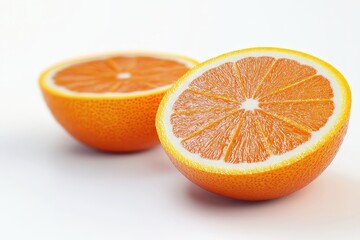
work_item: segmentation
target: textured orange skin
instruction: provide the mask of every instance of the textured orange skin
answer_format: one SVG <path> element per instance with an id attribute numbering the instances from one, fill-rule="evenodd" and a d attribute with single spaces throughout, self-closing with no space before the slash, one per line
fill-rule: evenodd
<path id="1" fill-rule="evenodd" d="M 342 142 L 347 130 L 348 119 L 338 133 L 320 148 L 316 151 L 304 157 L 300 160 L 292 164 L 277 169 L 259 173 L 239 175 L 221 174 L 208 172 L 196 169 L 184 164 L 176 159 L 170 154 L 168 154 L 171 160 L 178 170 L 194 183 L 211 192 L 232 198 L 243 200 L 267 200 L 285 196 L 302 188 L 307 185 L 322 173 L 331 162 L 335 156 Z"/>
<path id="2" fill-rule="evenodd" d="M 70 134 L 81 142 L 85 144 L 100 150 L 116 152 L 127 152 L 140 150 L 149 148 L 159 143 L 155 127 L 155 118 L 157 109 L 165 91 L 143 96 L 124 98 L 81 98 L 54 94 L 50 94 L 42 88 L 43 94 L 47 104 L 56 119 Z"/>
<path id="3" fill-rule="evenodd" d="M 157 115 L 156 124 L 160 140 L 175 166 L 191 181 L 209 191 L 228 197 L 243 200 L 265 200 L 277 198 L 287 195 L 300 189 L 308 184 L 323 172 L 325 168 L 329 165 L 337 152 L 342 142 L 347 130 L 351 106 L 351 92 L 346 80 L 339 71 L 329 64 L 317 58 L 302 52 L 286 49 L 266 47 L 239 50 L 224 54 L 201 63 L 192 69 L 175 83 L 172 88 L 168 91 L 159 107 Z M 267 165 L 247 168 L 230 168 L 218 165 L 208 165 L 200 161 L 195 161 L 192 155 L 186 153 L 182 148 L 178 148 L 178 143 L 172 140 L 172 134 L 168 135 L 166 131 L 172 131 L 167 124 L 170 117 L 168 107 L 174 107 L 170 101 L 175 94 L 183 90 L 182 85 L 200 71 L 210 68 L 220 62 L 224 62 L 229 59 L 233 60 L 236 56 L 260 51 L 263 52 L 292 54 L 298 57 L 307 59 L 318 64 L 327 71 L 334 76 L 339 87 L 338 89 L 341 97 L 340 110 L 332 125 L 316 142 L 296 154 L 288 156 L 285 160 Z M 205 159 L 207 162 L 212 160 Z"/>

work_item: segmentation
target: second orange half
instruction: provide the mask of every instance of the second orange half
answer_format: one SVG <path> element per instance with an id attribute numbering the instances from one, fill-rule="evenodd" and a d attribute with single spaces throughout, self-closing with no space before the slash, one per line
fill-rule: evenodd
<path id="1" fill-rule="evenodd" d="M 198 62 L 189 58 L 176 55 L 155 53 L 135 52 L 105 54 L 67 61 L 49 68 L 40 77 L 40 86 L 48 106 L 56 119 L 69 133 L 81 142 L 89 146 L 106 151 L 125 152 L 146 149 L 158 143 L 155 127 L 155 115 L 159 104 L 163 96 L 173 83 Z"/>

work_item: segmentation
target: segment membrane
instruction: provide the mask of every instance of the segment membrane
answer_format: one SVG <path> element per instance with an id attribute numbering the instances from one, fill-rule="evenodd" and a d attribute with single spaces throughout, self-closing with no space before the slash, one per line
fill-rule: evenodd
<path id="1" fill-rule="evenodd" d="M 301 64 L 294 60 L 286 59 L 282 58 L 277 60 L 274 64 L 269 72 L 264 79 L 258 86 L 254 94 L 254 98 L 258 98 L 263 96 L 276 90 L 287 86 L 293 84 L 306 78 L 316 74 L 316 70 L 309 66 Z"/>
<path id="2" fill-rule="evenodd" d="M 243 81 L 247 99 L 248 98 L 252 98 L 254 94 L 256 88 L 264 78 L 271 68 L 274 62 L 275 62 L 275 58 L 271 57 L 249 57 L 240 60 L 236 62 L 240 76 L 240 79 Z"/>
<path id="3" fill-rule="evenodd" d="M 172 114 L 171 119 L 171 123 L 173 126 L 173 131 L 176 137 L 184 138 L 197 131 L 203 128 L 210 123 L 224 117 L 230 113 L 234 111 L 232 107 L 228 109 L 224 108 L 216 109 L 211 108 L 209 109 L 201 109 L 193 111 L 181 112 L 177 112 Z"/>
<path id="4" fill-rule="evenodd" d="M 233 63 L 226 63 L 221 65 L 216 68 L 211 69 L 207 71 L 193 81 L 189 86 L 189 88 L 199 91 L 203 92 L 207 92 L 237 101 L 244 101 L 245 97 L 242 91 L 241 83 L 238 77 L 237 78 L 236 68 Z"/>
<path id="5" fill-rule="evenodd" d="M 255 114 L 264 133 L 267 135 L 265 136 L 272 153 L 276 155 L 282 154 L 287 152 L 293 149 L 311 138 L 311 134 L 288 123 L 272 116 L 267 114 L 260 110 L 256 110 Z"/>
<path id="6" fill-rule="evenodd" d="M 324 126 L 328 119 L 332 114 L 334 110 L 334 103 L 331 101 L 320 101 L 316 102 L 306 102 L 272 103 L 259 103 L 260 108 L 273 114 L 281 116 L 292 120 L 297 123 L 305 126 L 313 131 L 317 131 L 323 126 Z"/>
<path id="7" fill-rule="evenodd" d="M 215 96 L 204 95 L 204 94 L 192 91 L 193 90 L 186 90 L 182 93 L 181 93 L 174 105 L 173 108 L 174 112 L 181 111 L 186 111 L 199 109 L 210 108 L 235 108 L 239 106 L 240 105 L 236 102 L 218 98 Z"/>
<path id="8" fill-rule="evenodd" d="M 231 144 L 227 150 L 227 153 L 225 157 L 225 162 L 234 163 L 248 163 L 265 161 L 270 155 L 267 149 L 265 140 L 263 138 L 261 133 L 258 128 L 255 117 L 252 112 L 246 111 L 239 127 L 234 136 Z"/>
<path id="9" fill-rule="evenodd" d="M 242 111 L 238 111 L 234 113 L 211 124 L 211 125 L 204 129 L 183 140 L 182 141 L 182 145 L 190 152 L 199 154 L 201 157 L 206 158 L 212 160 L 216 160 L 220 159 L 223 155 L 227 146 L 229 145 L 232 134 L 233 136 L 234 127 L 240 120 L 242 116 Z"/>
<path id="10" fill-rule="evenodd" d="M 272 101 L 295 100 L 321 99 L 330 99 L 334 97 L 333 92 L 329 81 L 324 77 L 320 75 L 317 75 L 299 83 L 273 93 L 260 99 L 263 102 Z"/>

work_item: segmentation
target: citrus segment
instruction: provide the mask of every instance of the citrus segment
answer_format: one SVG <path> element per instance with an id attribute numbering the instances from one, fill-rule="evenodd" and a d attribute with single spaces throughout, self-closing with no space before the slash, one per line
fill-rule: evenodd
<path id="1" fill-rule="evenodd" d="M 261 103 L 259 104 L 260 108 L 268 112 L 285 118 L 290 119 L 296 123 L 300 124 L 313 131 L 319 130 L 323 126 L 324 126 L 328 119 L 333 113 L 334 109 L 334 104 L 332 100 L 322 100 L 318 101 L 309 101 L 287 102 Z"/>
<path id="2" fill-rule="evenodd" d="M 293 149 L 306 141 L 311 137 L 311 133 L 280 119 L 266 113 L 265 111 L 257 110 L 255 114 L 256 118 L 259 123 L 259 125 L 264 133 L 270 149 L 273 154 L 277 155 L 285 153 Z"/>
<path id="3" fill-rule="evenodd" d="M 158 144 L 158 139 L 155 127 L 155 115 L 162 97 L 174 82 L 197 62 L 181 56 L 152 53 L 120 53 L 118 54 L 106 54 L 67 61 L 51 67 L 42 74 L 39 80 L 40 86 L 48 106 L 56 119 L 69 133 L 81 142 L 89 146 L 106 151 L 123 152 L 142 150 Z"/>
<path id="4" fill-rule="evenodd" d="M 300 100 L 323 99 L 331 99 L 334 95 L 332 89 L 328 80 L 320 75 L 316 75 L 301 81 L 294 84 L 280 89 L 266 96 L 263 96 L 259 99 L 263 102 L 279 101 L 288 100 Z"/>
<path id="5" fill-rule="evenodd" d="M 252 98 L 254 94 L 257 87 L 265 76 L 270 70 L 275 62 L 275 58 L 271 57 L 249 57 L 240 60 L 236 62 L 236 66 L 238 69 L 240 81 L 242 81 L 244 86 L 246 98 Z"/>
<path id="6" fill-rule="evenodd" d="M 253 97 L 257 98 L 270 93 L 281 88 L 288 86 L 304 79 L 313 75 L 316 74 L 316 70 L 310 66 L 301 64 L 295 60 L 281 58 L 276 60 L 267 74 L 257 86 L 254 93 Z"/>
<path id="7" fill-rule="evenodd" d="M 181 112 L 176 112 L 172 114 L 171 118 L 171 122 L 174 126 L 174 134 L 178 137 L 183 138 L 189 136 L 190 134 L 203 128 L 210 122 L 217 121 L 215 120 L 221 119 L 227 115 L 234 110 L 231 108 L 212 108 L 208 109 L 201 109 L 189 111 Z"/>
<path id="8" fill-rule="evenodd" d="M 319 59 L 303 53 L 285 49 L 269 48 L 253 48 L 239 51 L 223 55 L 205 62 L 194 68 L 181 78 L 166 95 L 161 104 L 157 116 L 157 128 L 162 144 L 174 163 L 187 177 L 210 191 L 241 199 L 267 199 L 282 196 L 300 188 L 317 176 L 331 161 L 336 151 L 328 148 L 338 148 L 345 134 L 351 103 L 350 91 L 345 79 L 336 69 Z M 273 187 L 277 190 L 272 193 L 258 186 L 268 186 L 267 180 L 280 187 Z M 299 177 L 286 177 L 285 166 L 293 174 L 299 174 Z M 307 175 L 304 181 L 298 180 L 301 174 Z M 235 182 L 240 178 L 249 186 Z M 226 178 L 226 183 L 221 187 L 221 180 Z M 274 182 L 274 176 L 278 176 L 278 182 Z M 314 156 L 324 158 L 319 161 Z M 318 164 L 322 165 L 314 168 Z"/>
<path id="9" fill-rule="evenodd" d="M 187 89 L 189 90 L 185 90 L 179 97 L 178 100 L 174 105 L 174 112 L 180 111 L 195 110 L 210 108 L 222 107 L 223 108 L 229 108 L 238 106 L 239 103 L 235 101 L 231 100 L 225 99 L 224 98 L 211 93 L 199 92 L 195 91 L 191 89 Z"/>
<path id="10" fill-rule="evenodd" d="M 211 69 L 203 74 L 192 82 L 188 88 L 201 92 L 207 92 L 217 96 L 230 99 L 236 101 L 241 101 L 245 99 L 245 93 L 237 90 L 241 89 L 241 82 L 239 82 L 236 71 L 236 66 L 232 63 L 227 63 L 219 66 L 215 69 Z"/>
<path id="11" fill-rule="evenodd" d="M 202 129 L 198 130 L 188 136 L 184 139 L 182 141 L 183 146 L 190 152 L 197 153 L 202 157 L 213 160 L 216 160 L 222 157 L 225 150 L 230 141 L 232 135 L 234 130 L 233 126 L 241 120 L 242 113 L 243 111 L 239 110 L 231 113 L 225 116 L 210 123 Z"/>
<path id="12" fill-rule="evenodd" d="M 232 140 L 227 148 L 227 153 L 225 157 L 224 156 L 224 161 L 228 163 L 234 163 L 236 164 L 242 162 L 249 163 L 263 161 L 267 159 L 270 155 L 269 149 L 267 148 L 265 140 L 259 127 L 255 117 L 248 110 L 244 115 L 243 119 L 233 125 L 233 127 L 237 125 L 237 130 L 232 138 Z"/>

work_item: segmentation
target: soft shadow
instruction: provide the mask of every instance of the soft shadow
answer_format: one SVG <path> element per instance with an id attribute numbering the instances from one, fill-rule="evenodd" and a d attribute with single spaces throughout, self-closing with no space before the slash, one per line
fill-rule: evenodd
<path id="1" fill-rule="evenodd" d="M 272 201 L 276 201 L 276 199 L 274 200 L 256 201 L 244 201 L 230 198 L 221 196 L 207 191 L 193 184 L 188 184 L 186 189 L 186 193 L 188 197 L 196 202 L 196 203 L 203 204 L 210 207 L 227 208 L 247 207 L 258 206 L 266 204 L 270 204 Z"/>
<path id="2" fill-rule="evenodd" d="M 175 170 L 164 151 L 160 145 L 155 146 L 155 147 L 136 152 L 118 153 L 101 151 L 86 146 L 70 138 L 63 137 L 53 143 L 51 148 L 54 156 L 51 160 L 56 166 L 62 170 L 77 171 L 84 172 L 88 171 L 88 174 L 118 175 L 124 177 L 126 176 L 133 177 L 145 176 L 171 172 Z"/>
<path id="3" fill-rule="evenodd" d="M 228 217 L 246 217 L 248 221 L 257 216 L 262 216 L 256 220 L 260 223 L 270 222 L 274 224 L 286 221 L 295 225 L 301 223 L 312 224 L 322 222 L 347 221 L 355 218 L 360 220 L 360 182 L 337 173 L 332 172 L 328 172 L 303 189 L 286 197 L 268 201 L 250 202 L 252 201 L 241 201 L 230 199 L 213 194 L 202 189 L 192 184 L 188 184 L 185 191 L 189 204 L 192 204 L 203 210 L 208 214 L 219 214 Z"/>
<path id="4" fill-rule="evenodd" d="M 92 148 L 90 147 L 78 142 L 71 142 L 73 143 L 65 144 L 61 144 L 63 149 L 71 154 L 76 155 L 87 156 L 92 158 L 94 156 L 99 156 L 103 159 L 110 159 L 108 160 L 114 159 L 118 159 L 119 156 L 123 156 L 123 157 L 142 154 L 153 150 L 153 148 L 148 148 L 143 150 L 127 152 L 113 152 Z M 154 148 L 156 147 L 158 146 L 154 146 Z M 100 158 L 96 158 L 94 159 L 98 159 Z"/>

